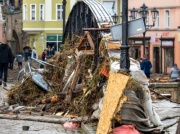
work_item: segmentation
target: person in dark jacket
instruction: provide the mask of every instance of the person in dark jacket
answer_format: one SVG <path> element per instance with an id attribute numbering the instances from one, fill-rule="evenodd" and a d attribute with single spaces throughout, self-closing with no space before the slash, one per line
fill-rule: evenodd
<path id="1" fill-rule="evenodd" d="M 150 79 L 150 71 L 152 67 L 152 65 L 150 61 L 145 57 L 147 56 L 144 56 L 141 64 L 141 68 L 144 72 L 148 79 L 149 77 Z"/>
<path id="2" fill-rule="evenodd" d="M 3 85 L 6 86 L 7 86 L 6 81 L 7 83 L 8 69 L 8 63 L 12 61 L 11 60 L 13 56 L 10 46 L 4 41 L 4 42 L 0 44 L 0 85 L 2 85 L 2 78 L 4 73 L 4 81 Z"/>
<path id="3" fill-rule="evenodd" d="M 23 48 L 24 52 L 25 61 L 28 61 L 29 53 L 30 48 L 29 45 L 27 45 Z"/>

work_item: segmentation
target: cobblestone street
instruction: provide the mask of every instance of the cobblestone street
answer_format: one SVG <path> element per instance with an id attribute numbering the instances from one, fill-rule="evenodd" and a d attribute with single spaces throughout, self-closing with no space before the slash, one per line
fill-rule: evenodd
<path id="1" fill-rule="evenodd" d="M 80 131 L 82 130 L 75 129 L 77 130 L 68 130 L 64 128 L 61 124 L 50 123 L 40 122 L 33 121 L 19 120 L 4 119 L 0 119 L 0 134 L 84 134 Z M 8 70 L 9 72 L 8 80 L 7 85 L 9 85 L 5 88 L 2 87 L 4 86 L 0 86 L 0 106 L 2 106 L 5 104 L 7 97 L 7 91 L 13 86 L 16 81 L 17 73 L 18 73 L 17 69 L 17 65 L 15 63 L 15 68 L 12 72 L 12 70 Z M 28 131 L 24 131 L 22 128 L 22 126 L 29 126 L 29 130 Z"/>

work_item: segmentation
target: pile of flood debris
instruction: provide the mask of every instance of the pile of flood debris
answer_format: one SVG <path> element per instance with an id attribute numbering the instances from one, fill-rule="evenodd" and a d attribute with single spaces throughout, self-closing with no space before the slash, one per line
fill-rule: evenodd
<path id="1" fill-rule="evenodd" d="M 101 63 L 93 70 L 94 67 L 93 62 L 94 54 L 94 50 L 90 47 L 95 44 L 84 46 L 82 45 L 89 42 L 93 43 L 94 41 L 91 35 L 88 32 L 84 37 L 74 36 L 73 40 L 68 40 L 62 47 L 61 52 L 57 52 L 53 57 L 47 60 L 47 63 L 34 59 L 35 61 L 43 64 L 45 68 L 41 69 L 32 68 L 29 66 L 27 66 L 28 69 L 24 69 L 21 73 L 21 79 L 8 93 L 8 103 L 11 105 L 16 104 L 28 106 L 36 106 L 42 104 L 46 105 L 50 103 L 54 105 L 48 106 L 47 111 L 52 113 L 60 111 L 69 111 L 73 113 L 81 113 L 86 114 L 91 112 L 91 106 L 97 99 L 103 95 L 100 88 L 96 86 L 101 83 L 105 78 L 101 77 L 100 71 L 105 58 L 101 58 L 100 61 Z M 88 37 L 86 36 L 90 37 L 89 40 L 83 41 Z M 40 83 L 43 79 L 44 84 Z"/>
<path id="2" fill-rule="evenodd" d="M 87 116 L 91 120 L 99 120 L 97 130 L 98 134 L 113 132 L 113 128 L 127 124 L 132 125 L 129 127 L 134 127 L 141 132 L 145 132 L 158 131 L 160 134 L 162 129 L 156 128 L 163 125 L 159 117 L 153 109 L 149 88 L 148 90 L 148 80 L 145 75 L 140 69 L 140 63 L 130 57 L 130 73 L 126 73 L 120 69 L 120 41 L 113 41 L 110 36 L 104 36 L 99 44 L 99 50 L 96 50 L 95 46 L 96 42 L 89 32 L 85 32 L 84 37 L 74 36 L 72 40 L 67 40 L 63 46 L 61 52 L 56 53 L 55 56 L 45 62 L 33 58 L 33 60 L 42 64 L 45 68 L 41 69 L 32 68 L 27 62 L 27 66 L 20 71 L 19 78 L 19 82 L 8 92 L 8 103 L 11 105 L 16 104 L 41 108 L 41 111 L 48 114 L 61 114 L 63 117 L 69 113 L 74 115 L 70 117 Z"/>

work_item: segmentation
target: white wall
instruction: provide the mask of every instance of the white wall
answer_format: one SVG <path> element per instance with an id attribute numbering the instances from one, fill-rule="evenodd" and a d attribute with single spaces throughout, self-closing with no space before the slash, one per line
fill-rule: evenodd
<path id="1" fill-rule="evenodd" d="M 45 0 L 45 21 L 49 21 L 52 20 L 52 0 Z"/>

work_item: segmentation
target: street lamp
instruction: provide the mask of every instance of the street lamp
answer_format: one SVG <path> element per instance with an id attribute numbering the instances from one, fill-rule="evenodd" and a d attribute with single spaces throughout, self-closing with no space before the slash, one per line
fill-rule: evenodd
<path id="1" fill-rule="evenodd" d="M 149 29 L 155 25 L 155 23 L 158 13 L 157 9 L 154 7 L 153 10 L 151 10 L 152 17 L 153 25 L 147 25 L 146 23 L 148 14 L 149 14 L 148 8 L 144 3 L 140 8 L 139 15 L 140 13 L 141 18 L 143 18 L 144 23 L 146 30 Z M 136 19 L 136 17 L 138 10 L 137 11 L 134 7 L 130 12 L 131 12 L 132 19 Z M 147 31 L 143 32 L 143 51 L 144 49 L 143 54 L 146 55 L 145 48 L 145 36 L 146 32 Z"/>
<path id="2" fill-rule="evenodd" d="M 131 15 L 130 15 L 132 20 L 135 19 L 136 19 L 138 10 L 136 10 L 133 6 L 133 9 L 131 11 Z"/>
<path id="3" fill-rule="evenodd" d="M 111 16 L 113 20 L 114 23 L 117 24 L 117 22 L 119 18 L 119 17 L 115 12 L 115 14 Z"/>
<path id="4" fill-rule="evenodd" d="M 66 17 L 66 2 L 67 4 L 66 0 L 63 0 L 62 5 L 63 3 L 63 34 L 64 36 L 65 28 L 65 23 L 66 19 L 65 21 Z M 65 39 L 63 37 L 62 42 L 63 44 L 65 40 Z"/>
<path id="5" fill-rule="evenodd" d="M 124 71 L 129 72 L 130 65 L 129 52 L 128 37 L 128 0 L 122 0 L 122 33 L 123 31 L 122 36 L 122 44 L 120 48 L 120 68 Z"/>

